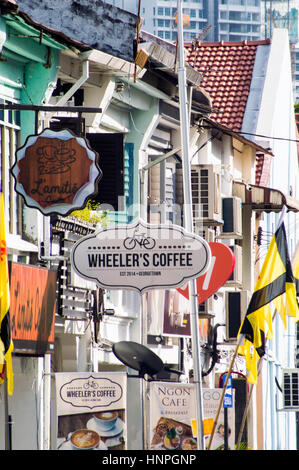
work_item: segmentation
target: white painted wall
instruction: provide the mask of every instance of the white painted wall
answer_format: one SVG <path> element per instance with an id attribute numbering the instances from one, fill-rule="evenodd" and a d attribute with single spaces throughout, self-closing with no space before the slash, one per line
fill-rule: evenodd
<path id="1" fill-rule="evenodd" d="M 40 358 L 18 357 L 13 356 L 14 387 L 14 391 L 12 396 L 8 396 L 8 412 L 11 416 L 13 424 L 12 427 L 12 450 L 38 450 L 40 445 L 41 434 L 39 433 L 38 424 L 42 418 L 40 411 L 41 400 L 40 399 L 41 383 L 39 379 L 41 367 L 40 366 Z M 4 429 L 5 415 L 5 394 L 4 385 L 0 389 L 0 420 L 1 424 L 0 431 L 0 451 L 5 449 Z"/>
<path id="2" fill-rule="evenodd" d="M 286 139 L 296 139 L 290 59 L 288 36 L 287 30 L 275 29 L 273 35 L 260 107 L 257 121 L 256 134 L 267 136 L 274 155 L 269 186 L 280 190 L 289 195 L 292 187 L 294 197 L 298 199 L 299 180 L 298 159 L 296 143 Z M 295 329 L 294 322 L 290 321 L 286 331 L 281 320 L 276 318 L 273 339 L 269 341 L 270 355 L 270 361 L 264 361 L 263 376 L 264 410 L 265 414 L 264 423 L 264 435 L 265 449 L 296 449 L 295 413 L 274 412 L 279 393 L 274 383 L 274 378 L 281 379 L 280 372 L 280 367 L 293 367 L 294 361 L 294 339 Z M 292 255 L 299 237 L 299 216 L 290 212 L 285 219 L 289 250 Z M 266 215 L 262 224 L 264 230 L 274 233 L 280 214 L 271 213 Z M 266 246 L 265 241 L 261 253 L 266 255 Z"/>

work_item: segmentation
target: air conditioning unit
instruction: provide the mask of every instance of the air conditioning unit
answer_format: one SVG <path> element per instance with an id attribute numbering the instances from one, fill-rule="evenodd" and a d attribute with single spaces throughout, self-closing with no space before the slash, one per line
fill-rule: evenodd
<path id="1" fill-rule="evenodd" d="M 226 291 L 225 294 L 226 329 L 226 338 L 228 341 L 236 339 L 238 334 L 239 329 L 244 318 L 249 304 L 250 298 L 250 293 L 246 289 L 241 291 Z"/>
<path id="2" fill-rule="evenodd" d="M 283 369 L 282 372 L 283 377 L 282 380 L 283 404 L 283 408 L 291 410 L 294 409 L 299 409 L 299 369 Z"/>
<path id="3" fill-rule="evenodd" d="M 242 210 L 241 199 L 236 197 L 224 197 L 222 200 L 222 212 L 223 224 L 221 233 L 218 238 L 242 238 Z"/>
<path id="4" fill-rule="evenodd" d="M 222 217 L 221 196 L 221 169 L 220 165 L 193 165 L 191 169 L 191 186 L 192 192 L 193 214 L 194 223 L 200 221 L 204 225 L 218 225 L 223 223 Z"/>
<path id="5" fill-rule="evenodd" d="M 225 286 L 228 287 L 242 287 L 242 249 L 243 248 L 238 245 L 232 245 L 234 246 L 230 246 L 235 258 L 235 265 L 232 273 L 229 279 L 226 281 Z"/>
<path id="6" fill-rule="evenodd" d="M 195 223 L 194 229 L 194 233 L 202 238 L 209 243 L 209 242 L 213 242 L 215 241 L 215 237 L 214 230 L 207 227 L 203 227 L 201 224 L 197 224 Z"/>
<path id="7" fill-rule="evenodd" d="M 214 305 L 214 300 L 213 295 L 206 300 L 200 304 L 199 303 L 198 310 L 199 318 L 212 318 L 215 316 Z"/>

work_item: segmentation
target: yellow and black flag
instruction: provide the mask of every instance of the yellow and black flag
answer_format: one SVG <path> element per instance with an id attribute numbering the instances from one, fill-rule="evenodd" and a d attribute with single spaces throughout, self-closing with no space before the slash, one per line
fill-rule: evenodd
<path id="1" fill-rule="evenodd" d="M 297 300 L 299 304 L 299 244 L 298 242 L 292 264 L 294 277 L 296 288 Z"/>
<path id="2" fill-rule="evenodd" d="M 5 373 L 7 378 L 7 384 L 8 392 L 11 396 L 13 393 L 13 379 L 12 358 L 13 344 L 11 338 L 10 315 L 10 300 L 9 279 L 8 270 L 7 249 L 5 233 L 5 219 L 3 195 L 4 194 L 0 193 L 0 384 L 4 381 Z"/>
<path id="3" fill-rule="evenodd" d="M 246 357 L 246 366 L 249 373 L 248 381 L 254 384 L 257 380 L 257 361 L 265 354 L 265 339 L 272 339 L 272 316 L 270 304 L 272 301 L 275 308 L 282 318 L 285 328 L 286 326 L 287 316 L 294 317 L 295 322 L 299 320 L 299 309 L 296 297 L 296 292 L 295 281 L 289 256 L 284 222 L 282 222 L 277 229 L 271 240 L 268 250 L 244 319 L 239 331 L 238 344 L 240 344 L 238 352 Z"/>

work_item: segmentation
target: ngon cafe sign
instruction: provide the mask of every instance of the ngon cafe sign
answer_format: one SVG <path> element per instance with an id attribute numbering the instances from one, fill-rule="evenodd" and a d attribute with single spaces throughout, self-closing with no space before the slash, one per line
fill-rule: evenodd
<path id="1" fill-rule="evenodd" d="M 90 148 L 85 138 L 76 136 L 68 129 L 56 132 L 46 128 L 44 131 L 37 135 L 28 136 L 23 147 L 19 148 L 16 153 L 16 162 L 11 170 L 15 180 L 15 189 L 24 199 L 27 206 L 36 208 L 46 215 L 54 214 L 67 215 L 73 210 L 84 208 L 87 199 L 97 192 L 97 183 L 102 176 L 102 172 L 98 165 L 98 154 Z"/>
<path id="2" fill-rule="evenodd" d="M 84 237 L 75 244 L 71 253 L 72 266 L 78 275 L 86 279 L 97 282 L 102 288 L 131 289 L 141 292 L 152 289 L 164 289 L 175 288 L 186 284 L 188 280 L 201 276 L 208 270 L 210 259 L 210 248 L 207 242 L 199 236 L 187 232 L 181 227 L 174 225 L 158 225 L 148 224 L 141 220 L 129 225 L 107 227 L 93 234 Z"/>

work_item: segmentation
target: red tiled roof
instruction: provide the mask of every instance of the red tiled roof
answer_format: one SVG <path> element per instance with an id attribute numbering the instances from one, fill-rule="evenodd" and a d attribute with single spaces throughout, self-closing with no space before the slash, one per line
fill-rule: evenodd
<path id="1" fill-rule="evenodd" d="M 203 75 L 200 86 L 210 94 L 213 107 L 218 112 L 213 112 L 210 117 L 218 123 L 224 125 L 237 132 L 241 131 L 243 119 L 249 93 L 257 48 L 260 45 L 270 44 L 270 40 L 260 41 L 226 42 L 209 43 L 205 42 L 201 43 L 196 41 L 192 44 L 185 45 L 187 52 L 187 62 L 199 72 Z"/>
<path id="2" fill-rule="evenodd" d="M 256 152 L 256 167 L 255 178 L 256 176 L 255 184 L 258 185 L 266 187 L 268 184 L 270 176 L 272 157 L 270 154 L 266 154 L 261 152 Z"/>

